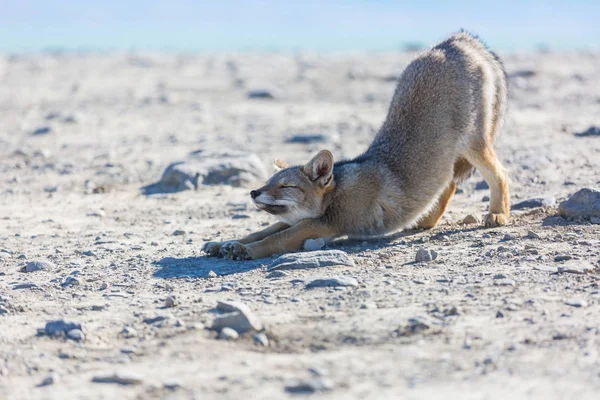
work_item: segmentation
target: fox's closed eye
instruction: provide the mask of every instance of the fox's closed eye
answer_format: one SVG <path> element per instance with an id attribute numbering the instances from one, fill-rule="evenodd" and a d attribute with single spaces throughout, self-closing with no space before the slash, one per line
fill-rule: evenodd
<path id="1" fill-rule="evenodd" d="M 297 186 L 296 185 L 288 184 L 281 184 L 280 187 L 283 188 L 297 188 Z"/>

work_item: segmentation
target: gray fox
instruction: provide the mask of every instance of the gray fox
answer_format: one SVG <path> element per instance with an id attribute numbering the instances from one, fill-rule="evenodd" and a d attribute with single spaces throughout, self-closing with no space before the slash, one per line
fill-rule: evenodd
<path id="1" fill-rule="evenodd" d="M 497 157 L 493 145 L 507 107 L 507 89 L 506 74 L 500 59 L 474 36 L 462 31 L 421 54 L 408 65 L 400 77 L 385 121 L 368 149 L 355 159 L 337 162 L 329 151 L 322 150 L 303 166 L 291 166 L 279 160 L 274 163 L 278 170 L 263 187 L 250 191 L 251 198 L 258 208 L 276 216 L 280 222 L 237 241 L 205 243 L 203 249 L 208 255 L 242 260 L 263 258 L 272 254 L 298 250 L 308 238 L 372 237 L 411 227 L 428 229 L 435 226 L 445 211 L 458 184 L 478 168 L 490 188 L 491 194 L 489 213 L 484 226 L 493 227 L 507 224 L 510 210 L 507 174 Z"/>

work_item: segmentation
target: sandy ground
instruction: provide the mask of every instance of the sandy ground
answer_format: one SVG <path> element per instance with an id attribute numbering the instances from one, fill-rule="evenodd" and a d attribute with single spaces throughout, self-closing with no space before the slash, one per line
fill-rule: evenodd
<path id="1" fill-rule="evenodd" d="M 247 187 L 216 185 L 170 194 L 142 195 L 141 188 L 158 180 L 166 166 L 197 150 L 239 150 L 256 154 L 267 168 L 274 157 L 301 164 L 322 147 L 329 148 L 338 159 L 355 156 L 365 149 L 385 117 L 395 78 L 410 60 L 411 54 L 301 55 L 239 55 L 137 54 L 0 56 L 0 307 L 0 397 L 4 399 L 280 398 L 310 394 L 322 398 L 594 399 L 600 390 L 600 275 L 596 272 L 556 272 L 563 264 L 600 266 L 600 225 L 556 218 L 556 205 L 515 212 L 509 226 L 492 230 L 458 224 L 467 214 L 485 215 L 488 190 L 477 190 L 478 174 L 464 184 L 440 226 L 431 231 L 405 232 L 380 241 L 336 243 L 328 247 L 348 252 L 356 266 L 290 271 L 282 278 L 267 278 L 266 267 L 273 258 L 245 263 L 206 258 L 200 251 L 203 241 L 237 238 L 274 220 L 250 204 Z M 496 148 L 511 177 L 512 202 L 536 196 L 554 196 L 558 202 L 582 187 L 600 187 L 600 136 L 577 137 L 573 134 L 600 125 L 600 54 L 503 54 L 511 79 L 510 111 Z M 251 332 L 234 341 L 219 340 L 210 327 L 218 299 L 244 301 L 263 322 L 270 346 L 257 345 Z M 37 335 L 48 321 L 66 319 L 82 324 L 83 341 Z M 359 287 L 306 289 L 292 280 L 314 276 L 354 276 Z M 326 143 L 287 143 L 289 136 L 310 133 L 325 134 Z M 53 262 L 49 269 L 27 273 L 20 270 L 32 259 Z M 115 373 L 130 378 L 131 384 L 97 383 L 93 379 Z M 417 250 L 422 247 L 440 254 L 433 262 L 414 263 Z M 254 89 L 268 89 L 274 99 L 248 99 L 247 92 Z M 166 309 L 166 297 L 175 295 L 178 305 Z M 146 320 L 159 315 L 165 318 L 152 324 Z M 53 383 L 39 386 L 48 377 Z"/>

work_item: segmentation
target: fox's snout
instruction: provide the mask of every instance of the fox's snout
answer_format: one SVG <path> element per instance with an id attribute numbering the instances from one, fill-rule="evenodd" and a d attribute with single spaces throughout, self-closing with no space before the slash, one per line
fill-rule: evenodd
<path id="1" fill-rule="evenodd" d="M 260 195 L 261 193 L 261 191 L 257 190 L 252 190 L 250 193 L 251 198 L 254 199 Z"/>

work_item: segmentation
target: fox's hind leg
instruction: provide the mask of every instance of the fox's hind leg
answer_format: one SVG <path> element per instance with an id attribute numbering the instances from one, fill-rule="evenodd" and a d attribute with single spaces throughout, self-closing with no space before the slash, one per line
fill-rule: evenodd
<path id="1" fill-rule="evenodd" d="M 480 148 L 473 148 L 466 156 L 469 162 L 473 164 L 480 172 L 490 187 L 490 209 L 485 221 L 485 227 L 493 227 L 507 225 L 510 212 L 510 200 L 507 175 L 504 168 L 498 159 L 494 150 L 491 144 L 486 143 Z"/>
<path id="2" fill-rule="evenodd" d="M 435 206 L 425 218 L 418 223 L 417 228 L 424 229 L 429 229 L 435 227 L 443 215 L 447 208 L 450 201 L 456 190 L 456 184 L 452 180 L 447 188 L 443 191 L 437 201 Z"/>

